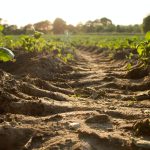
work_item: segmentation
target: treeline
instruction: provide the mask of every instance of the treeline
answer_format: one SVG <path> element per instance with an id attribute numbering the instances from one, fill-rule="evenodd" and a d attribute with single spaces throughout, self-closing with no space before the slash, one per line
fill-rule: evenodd
<path id="1" fill-rule="evenodd" d="M 90 20 L 85 23 L 84 24 L 80 23 L 75 26 L 71 25 L 72 24 L 67 25 L 66 21 L 60 18 L 56 18 L 53 23 L 47 20 L 38 22 L 34 24 L 28 24 L 22 27 L 18 28 L 17 25 L 14 25 L 2 24 L 3 19 L 0 19 L 0 23 L 3 27 L 3 34 L 7 35 L 11 35 L 11 34 L 15 35 L 24 34 L 31 34 L 35 31 L 34 30 L 42 32 L 48 34 L 62 34 L 66 32 L 67 31 L 70 33 L 76 34 L 79 33 L 142 33 L 143 31 L 145 32 L 142 28 L 144 23 L 141 25 L 135 24 L 137 25 L 114 25 L 111 20 L 105 17 L 104 18 L 98 19 L 97 19 L 93 21 Z M 143 20 L 144 21 L 145 17 Z"/>
<path id="2" fill-rule="evenodd" d="M 106 18 L 100 18 L 102 19 L 97 19 L 93 21 L 88 21 L 84 24 L 80 24 L 76 27 L 80 30 L 79 31 L 87 33 L 141 33 L 142 29 L 141 31 L 141 25 L 135 24 L 137 25 L 114 25 L 110 19 Z"/>

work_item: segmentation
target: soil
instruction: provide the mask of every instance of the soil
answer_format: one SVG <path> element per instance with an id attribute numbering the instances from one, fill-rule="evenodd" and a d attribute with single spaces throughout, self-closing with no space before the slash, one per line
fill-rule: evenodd
<path id="1" fill-rule="evenodd" d="M 124 59 L 110 59 L 106 54 L 104 49 L 100 50 L 89 48 L 81 47 L 76 50 L 76 56 L 77 60 L 66 64 L 59 59 L 44 53 L 33 53 L 17 52 L 16 62 L 0 63 L 0 150 L 150 150 L 150 75 L 146 71 L 146 74 L 136 77 L 137 73 L 133 71 L 129 73 L 126 69 L 127 64 Z"/>

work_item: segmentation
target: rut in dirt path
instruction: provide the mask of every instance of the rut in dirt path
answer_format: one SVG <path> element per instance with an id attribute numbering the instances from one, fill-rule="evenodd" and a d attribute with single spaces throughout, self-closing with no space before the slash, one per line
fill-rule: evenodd
<path id="1" fill-rule="evenodd" d="M 135 132 L 134 124 L 139 120 L 150 117 L 148 111 L 150 107 L 149 100 L 150 95 L 148 83 L 146 78 L 142 80 L 132 80 L 125 78 L 124 74 L 126 73 L 125 65 L 125 61 L 117 61 L 111 59 L 103 53 L 92 52 L 88 49 L 80 49 L 76 51 L 77 55 L 77 61 L 75 62 L 62 73 L 51 74 L 50 78 L 44 76 L 44 78 L 38 78 L 27 75 L 22 77 L 10 73 L 0 72 L 3 80 L 1 84 L 3 88 L 1 91 L 1 104 L 0 106 L 2 114 L 0 120 L 1 121 L 0 128 L 0 150 L 7 150 L 29 149 L 34 150 L 145 150 L 150 148 L 150 138 L 144 135 L 142 140 L 136 135 L 141 134 Z M 147 133 L 143 128 L 140 128 L 140 132 Z M 6 140 L 8 144 L 4 144 Z"/>

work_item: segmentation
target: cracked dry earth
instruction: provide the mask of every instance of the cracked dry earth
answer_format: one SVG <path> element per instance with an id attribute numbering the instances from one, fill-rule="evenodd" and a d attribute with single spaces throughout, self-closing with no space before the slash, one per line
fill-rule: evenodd
<path id="1" fill-rule="evenodd" d="M 0 150 L 150 150 L 150 132 L 149 128 L 150 106 L 150 80 L 149 76 L 135 80 L 126 78 L 126 62 L 123 60 L 110 60 L 109 57 L 106 57 L 104 52 L 90 51 L 90 49 L 80 48 L 77 52 L 77 61 L 68 66 L 68 65 L 63 64 L 63 72 L 59 73 L 54 71 L 50 74 L 44 72 L 44 67 L 51 72 L 48 65 L 43 63 L 41 68 L 34 68 L 34 70 L 42 71 L 36 75 L 27 70 L 22 74 L 22 71 L 25 67 L 26 62 L 21 66 L 12 63 L 8 68 L 1 63 L 0 78 L 1 78 L 0 85 Z M 35 59 L 32 63 L 27 62 L 28 68 L 36 66 L 33 62 L 38 60 Z M 16 65 L 14 70 L 13 65 Z M 146 127 L 143 130 L 142 126 Z"/>

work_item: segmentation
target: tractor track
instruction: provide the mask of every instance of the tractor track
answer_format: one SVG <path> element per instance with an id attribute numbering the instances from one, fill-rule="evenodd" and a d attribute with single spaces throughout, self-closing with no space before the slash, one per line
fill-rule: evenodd
<path id="1" fill-rule="evenodd" d="M 30 75 L 30 68 L 24 72 L 24 74 L 21 73 L 23 69 L 14 69 L 13 66 L 7 67 L 0 63 L 0 79 L 1 77 L 0 86 L 0 150 L 74 150 L 146 150 L 150 149 L 150 136 L 142 136 L 142 141 L 136 134 L 134 131 L 134 124 L 139 121 L 150 117 L 150 78 L 146 77 L 142 79 L 129 79 L 124 76 L 126 74 L 125 65 L 125 61 L 121 60 L 111 60 L 102 53 L 92 52 L 84 48 L 76 50 L 77 60 L 69 66 L 67 65 L 62 67 L 62 71 L 60 74 L 59 72 L 50 74 L 43 71 L 47 69 L 54 68 L 47 66 L 53 64 L 46 60 L 47 64 L 42 59 L 42 65 L 38 66 L 34 62 L 35 67 L 33 71 L 39 71 L 41 75 Z M 24 67 L 32 65 L 33 63 L 27 63 Z M 43 70 L 39 70 L 41 66 Z"/>

